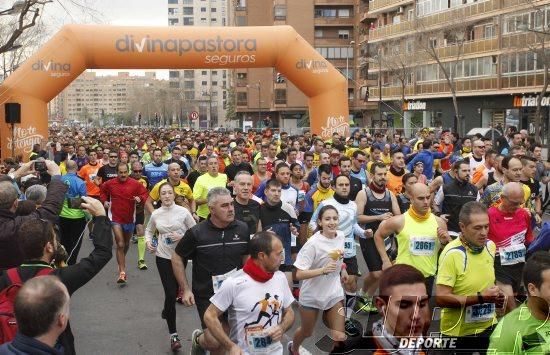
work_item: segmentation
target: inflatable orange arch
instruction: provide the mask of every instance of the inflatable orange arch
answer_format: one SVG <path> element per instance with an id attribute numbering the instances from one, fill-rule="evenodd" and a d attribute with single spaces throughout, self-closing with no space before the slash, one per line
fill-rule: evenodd
<path id="1" fill-rule="evenodd" d="M 47 104 L 86 69 L 213 69 L 274 67 L 280 72 L 307 96 L 312 133 L 328 138 L 335 132 L 345 135 L 349 134 L 347 80 L 339 72 L 290 26 L 226 27 L 138 27 L 79 25 L 67 25 L 62 29 L 0 85 L 0 104 L 21 103 L 21 124 L 16 125 L 14 143 L 11 139 L 11 126 L 5 123 L 5 109 L 0 109 L 0 131 L 2 158 L 9 157 L 13 143 L 17 154 L 22 154 L 26 160 L 33 145 L 48 138 L 48 121 Z"/>

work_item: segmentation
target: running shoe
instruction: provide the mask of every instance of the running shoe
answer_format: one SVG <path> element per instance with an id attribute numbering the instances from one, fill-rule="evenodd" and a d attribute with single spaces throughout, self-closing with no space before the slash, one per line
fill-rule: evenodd
<path id="1" fill-rule="evenodd" d="M 353 319 L 347 319 L 345 322 L 345 332 L 347 336 L 351 337 L 355 337 L 360 336 L 361 332 L 357 324 L 357 321 Z"/>
<path id="2" fill-rule="evenodd" d="M 357 299 L 355 303 L 355 312 L 360 313 L 378 313 L 378 309 L 373 305 L 372 298 L 357 296 Z"/>
<path id="3" fill-rule="evenodd" d="M 138 242 L 137 236 L 136 235 L 132 235 L 131 240 L 131 241 L 133 244 L 137 244 Z"/>
<path id="4" fill-rule="evenodd" d="M 190 355 L 206 355 L 206 350 L 203 349 L 198 342 L 198 337 L 204 332 L 200 329 L 195 329 L 192 334 L 192 342 L 191 346 Z"/>
<path id="5" fill-rule="evenodd" d="M 171 350 L 175 352 L 179 350 L 182 347 L 181 342 L 178 335 L 176 334 L 172 335 L 171 334 L 170 340 L 171 346 Z"/>
<path id="6" fill-rule="evenodd" d="M 125 272 L 123 271 L 119 273 L 119 278 L 118 276 L 117 284 L 121 285 L 125 285 L 127 281 L 127 277 Z"/>
<path id="7" fill-rule="evenodd" d="M 138 263 L 138 268 L 141 270 L 147 270 L 148 268 L 144 260 L 139 260 Z"/>
<path id="8" fill-rule="evenodd" d="M 292 350 L 293 342 L 294 341 L 289 341 L 287 344 L 287 348 L 289 355 L 299 355 L 299 351 L 294 351 Z"/>

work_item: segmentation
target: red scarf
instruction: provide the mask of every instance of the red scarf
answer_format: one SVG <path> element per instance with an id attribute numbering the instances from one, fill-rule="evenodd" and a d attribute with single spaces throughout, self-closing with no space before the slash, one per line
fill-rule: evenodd
<path id="1" fill-rule="evenodd" d="M 264 283 L 268 281 L 273 277 L 274 273 L 267 272 L 261 268 L 255 263 L 254 262 L 252 258 L 248 258 L 243 268 L 243 271 L 248 274 L 251 278 L 258 282 Z"/>

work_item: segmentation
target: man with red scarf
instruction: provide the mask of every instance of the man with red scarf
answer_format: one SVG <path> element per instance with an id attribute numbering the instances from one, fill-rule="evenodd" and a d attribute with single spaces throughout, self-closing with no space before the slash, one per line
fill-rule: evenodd
<path id="1" fill-rule="evenodd" d="M 212 334 L 225 350 L 232 354 L 237 353 L 241 350 L 252 354 L 260 350 L 264 353 L 275 354 L 283 354 L 283 347 L 280 341 L 283 335 L 292 325 L 294 321 L 294 313 L 291 306 L 294 298 L 288 285 L 284 273 L 277 270 L 284 256 L 282 243 L 274 232 L 258 232 L 250 242 L 250 257 L 240 271 L 231 278 L 224 282 L 218 292 L 209 299 L 211 303 L 204 316 L 204 321 Z M 231 339 L 225 332 L 219 319 L 223 312 L 230 310 L 229 322 Z"/>

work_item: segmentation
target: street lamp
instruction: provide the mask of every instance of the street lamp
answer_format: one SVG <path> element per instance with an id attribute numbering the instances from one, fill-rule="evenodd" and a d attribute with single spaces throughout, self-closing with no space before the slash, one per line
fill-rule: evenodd
<path id="1" fill-rule="evenodd" d="M 14 2 L 11 8 L 5 10 L 1 10 L 0 13 L 0 15 L 13 15 L 17 14 L 21 12 L 25 5 L 25 1 L 22 0 L 18 0 Z"/>

